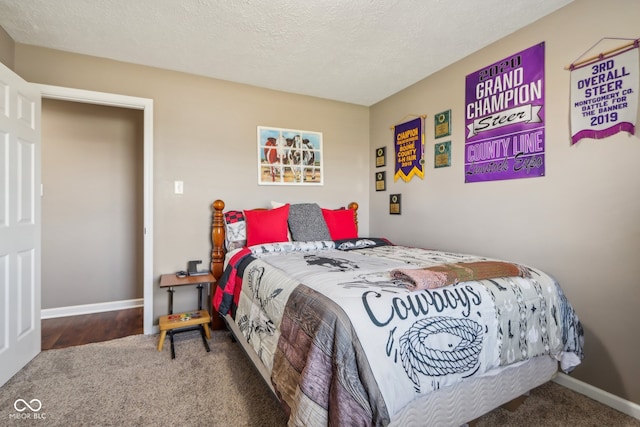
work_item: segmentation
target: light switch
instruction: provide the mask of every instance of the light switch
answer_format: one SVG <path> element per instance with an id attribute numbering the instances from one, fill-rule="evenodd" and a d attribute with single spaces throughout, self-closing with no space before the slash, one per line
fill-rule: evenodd
<path id="1" fill-rule="evenodd" d="M 183 185 L 183 181 L 174 181 L 174 193 L 177 194 L 183 194 L 184 189 Z"/>

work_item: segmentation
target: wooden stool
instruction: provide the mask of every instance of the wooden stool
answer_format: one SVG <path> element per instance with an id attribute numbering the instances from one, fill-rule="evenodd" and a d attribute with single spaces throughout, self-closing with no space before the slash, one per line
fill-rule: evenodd
<path id="1" fill-rule="evenodd" d="M 160 336 L 158 344 L 158 351 L 162 351 L 164 341 L 168 332 L 169 332 L 171 344 L 172 359 L 175 358 L 175 354 L 173 338 L 173 334 L 183 332 L 194 330 L 200 330 L 206 350 L 210 351 L 208 344 L 206 340 L 211 338 L 209 327 L 208 325 L 211 320 L 210 316 L 207 310 L 197 310 L 199 311 L 188 312 L 161 316 L 159 320 Z"/>

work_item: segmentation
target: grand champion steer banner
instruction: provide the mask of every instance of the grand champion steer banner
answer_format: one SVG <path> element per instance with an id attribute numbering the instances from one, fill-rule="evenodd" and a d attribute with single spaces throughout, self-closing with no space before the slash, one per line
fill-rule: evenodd
<path id="1" fill-rule="evenodd" d="M 544 66 L 545 44 L 543 42 L 468 75 L 466 81 L 465 123 L 467 131 L 465 141 L 465 182 L 475 182 L 501 180 L 545 176 L 544 80 Z"/>
<path id="2" fill-rule="evenodd" d="M 638 47 L 634 47 L 613 57 L 571 70 L 571 143 L 574 144 L 583 138 L 591 138 L 598 139 L 607 137 L 622 131 L 635 135 L 635 123 L 637 114 L 638 94 L 639 62 Z"/>

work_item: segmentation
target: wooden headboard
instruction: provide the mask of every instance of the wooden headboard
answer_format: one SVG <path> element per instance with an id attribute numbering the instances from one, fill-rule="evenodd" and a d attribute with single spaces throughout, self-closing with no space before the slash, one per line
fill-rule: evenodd
<path id="1" fill-rule="evenodd" d="M 212 226 L 211 235 L 212 245 L 210 270 L 216 279 L 218 279 L 222 276 L 225 253 L 225 236 L 224 215 L 225 203 L 221 200 L 216 200 L 212 205 Z M 354 210 L 354 218 L 357 229 L 358 224 L 357 211 L 359 206 L 355 201 L 348 204 L 348 209 Z"/>

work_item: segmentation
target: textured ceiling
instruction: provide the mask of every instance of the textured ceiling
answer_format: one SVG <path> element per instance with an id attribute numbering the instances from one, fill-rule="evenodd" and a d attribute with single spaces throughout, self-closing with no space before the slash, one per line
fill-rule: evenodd
<path id="1" fill-rule="evenodd" d="M 369 106 L 401 90 L 479 49 L 560 8 L 573 0 L 300 0 L 0 0 L 0 24 L 16 42 L 185 72 L 289 92 Z"/>

